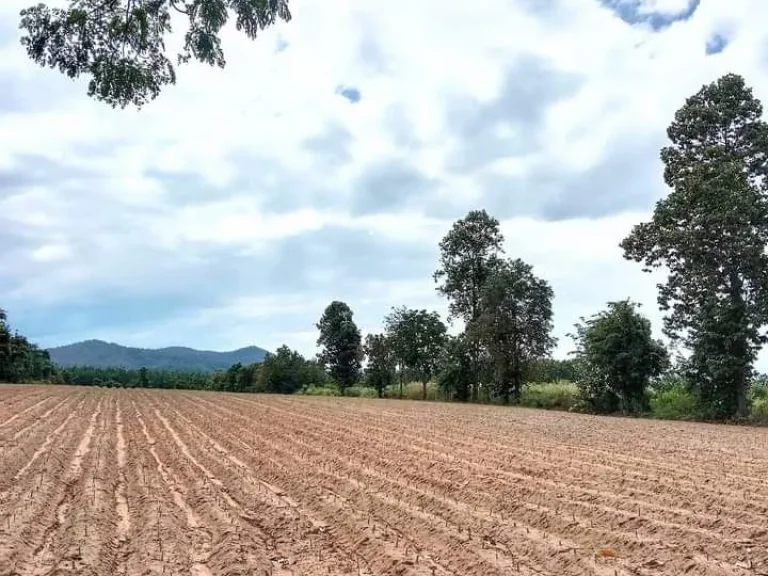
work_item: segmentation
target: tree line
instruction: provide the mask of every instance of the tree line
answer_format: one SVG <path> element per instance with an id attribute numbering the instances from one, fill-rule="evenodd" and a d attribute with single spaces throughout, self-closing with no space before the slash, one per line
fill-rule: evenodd
<path id="1" fill-rule="evenodd" d="M 319 355 L 311 360 L 284 345 L 258 365 L 238 366 L 206 376 L 164 376 L 146 371 L 116 371 L 108 377 L 86 368 L 54 371 L 46 354 L 9 330 L 4 313 L 0 325 L 0 377 L 13 381 L 50 376 L 73 383 L 111 381 L 125 385 L 160 385 L 164 387 L 197 387 L 215 390 L 296 393 L 313 386 L 335 386 L 342 394 L 361 382 L 381 395 L 389 388 L 402 389 L 404 382 L 419 381 L 425 398 L 428 383 L 436 382 L 443 399 L 517 403 L 526 383 L 556 377 L 575 381 L 588 408 L 595 412 L 641 413 L 648 409 L 648 388 L 664 374 L 674 374 L 695 397 L 697 416 L 715 419 L 745 418 L 749 410 L 748 396 L 756 355 L 768 338 L 768 126 L 762 119 L 762 106 L 740 75 L 728 74 L 697 91 L 676 113 L 667 131 L 670 143 L 660 151 L 669 193 L 657 202 L 650 220 L 634 226 L 620 245 L 625 259 L 643 264 L 644 271 L 663 269 L 668 277 L 658 284 L 658 304 L 665 313 L 663 329 L 670 346 L 653 337 L 650 321 L 640 313 L 640 305 L 628 299 L 607 303 L 605 309 L 577 322 L 571 335 L 575 348 L 570 361 L 553 361 L 553 289 L 526 261 L 506 255 L 499 221 L 483 210 L 474 210 L 454 223 L 439 244 L 439 261 L 434 276 L 437 292 L 448 300 L 448 319 L 428 310 L 396 306 L 384 317 L 381 332 L 362 335 L 347 302 L 331 301 L 317 322 Z M 450 335 L 447 323 L 454 323 L 459 332 Z"/>
<path id="2" fill-rule="evenodd" d="M 658 284 L 658 304 L 665 313 L 663 331 L 670 343 L 670 349 L 652 336 L 651 323 L 629 299 L 607 303 L 606 308 L 576 324 L 573 334 L 575 380 L 592 411 L 634 413 L 647 410 L 649 385 L 663 373 L 675 373 L 696 399 L 696 414 L 711 419 L 745 418 L 749 410 L 748 395 L 757 354 L 768 339 L 768 133 L 761 103 L 739 74 L 727 74 L 693 94 L 675 114 L 667 132 L 670 143 L 661 150 L 664 180 L 671 192 L 657 202 L 649 221 L 636 224 L 620 244 L 625 259 L 643 264 L 643 271 L 664 270 L 668 277 Z M 449 321 L 460 321 L 463 330 L 452 336 L 436 313 L 397 307 L 383 320 L 384 331 L 361 338 L 348 305 L 337 301 L 328 306 L 318 324 L 320 360 L 342 392 L 356 382 L 366 356 L 365 378 L 379 393 L 398 376 L 409 373 L 424 384 L 434 378 L 447 399 L 475 401 L 485 397 L 505 403 L 516 402 L 535 365 L 548 356 L 557 341 L 551 336 L 553 288 L 524 261 L 506 256 L 499 221 L 480 209 L 457 221 L 440 243 L 440 263 L 434 275 L 437 291 L 449 301 Z"/>

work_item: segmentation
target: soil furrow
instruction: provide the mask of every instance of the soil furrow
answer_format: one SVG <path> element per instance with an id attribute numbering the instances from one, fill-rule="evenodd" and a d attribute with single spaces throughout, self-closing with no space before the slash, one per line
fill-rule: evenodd
<path id="1" fill-rule="evenodd" d="M 230 394 L 189 391 L 0 385 L 0 576 L 182 576 L 584 576 L 768 576 L 768 430 L 587 416 L 496 407 L 400 401 Z"/>

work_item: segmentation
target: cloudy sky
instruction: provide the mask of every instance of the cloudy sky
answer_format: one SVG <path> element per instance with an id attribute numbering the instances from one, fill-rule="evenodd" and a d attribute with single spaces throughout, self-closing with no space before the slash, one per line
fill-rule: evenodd
<path id="1" fill-rule="evenodd" d="M 763 0 L 416 0 L 290 0 L 294 19 L 267 31 L 255 43 L 227 30 L 224 48 L 229 65 L 223 70 L 190 64 L 179 69 L 179 82 L 142 110 L 114 110 L 85 96 L 85 86 L 32 64 L 17 43 L 16 13 L 32 0 L 2 0 L 0 11 L 0 300 L 15 327 L 47 347 L 94 337 L 140 347 L 179 345 L 221 350 L 253 344 L 272 350 L 284 342 L 307 354 L 315 352 L 315 321 L 331 299 L 348 301 L 363 331 L 380 330 L 382 315 L 398 304 L 446 311 L 431 278 L 437 263 L 437 244 L 453 222 L 474 208 L 484 208 L 502 221 L 508 255 L 525 259 L 554 286 L 559 356 L 571 349 L 566 334 L 579 317 L 598 311 L 608 301 L 632 296 L 659 326 L 654 279 L 623 258 L 617 245 L 634 224 L 648 217 L 655 201 L 665 193 L 658 154 L 674 111 L 703 85 L 730 71 L 743 74 L 761 99 L 768 100 L 768 4 Z"/>

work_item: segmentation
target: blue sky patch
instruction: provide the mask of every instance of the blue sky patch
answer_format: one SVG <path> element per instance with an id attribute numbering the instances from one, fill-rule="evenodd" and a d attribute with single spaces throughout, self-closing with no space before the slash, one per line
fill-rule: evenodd
<path id="1" fill-rule="evenodd" d="M 278 36 L 276 43 L 275 52 L 278 53 L 283 52 L 289 45 L 288 41 L 284 38 L 282 36 Z"/>
<path id="2" fill-rule="evenodd" d="M 694 15 L 700 4 L 701 0 L 689 0 L 687 8 L 684 10 L 675 14 L 652 12 L 644 12 L 642 9 L 642 0 L 598 0 L 602 5 L 612 10 L 617 16 L 630 25 L 640 25 L 644 24 L 649 25 L 654 32 L 658 32 L 667 28 L 676 22 L 688 20 Z"/>
<path id="3" fill-rule="evenodd" d="M 721 53 L 728 45 L 728 39 L 720 34 L 714 34 L 707 40 L 705 48 L 707 55 L 712 55 Z"/>
<path id="4" fill-rule="evenodd" d="M 338 86 L 336 89 L 336 93 L 340 95 L 349 101 L 349 102 L 354 104 L 360 101 L 361 98 L 361 94 L 360 90 L 353 86 Z"/>

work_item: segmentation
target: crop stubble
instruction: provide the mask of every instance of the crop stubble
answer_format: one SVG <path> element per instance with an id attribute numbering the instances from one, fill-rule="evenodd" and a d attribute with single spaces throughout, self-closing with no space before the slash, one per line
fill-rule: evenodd
<path id="1" fill-rule="evenodd" d="M 68 387 L 0 386 L 0 575 L 91 574 L 101 575 L 188 574 L 199 576 L 242 574 L 285 576 L 338 574 L 446 576 L 543 575 L 645 576 L 654 574 L 739 575 L 768 574 L 768 430 L 618 419 L 492 407 L 351 399 L 234 395 L 197 392 L 95 389 Z"/>

